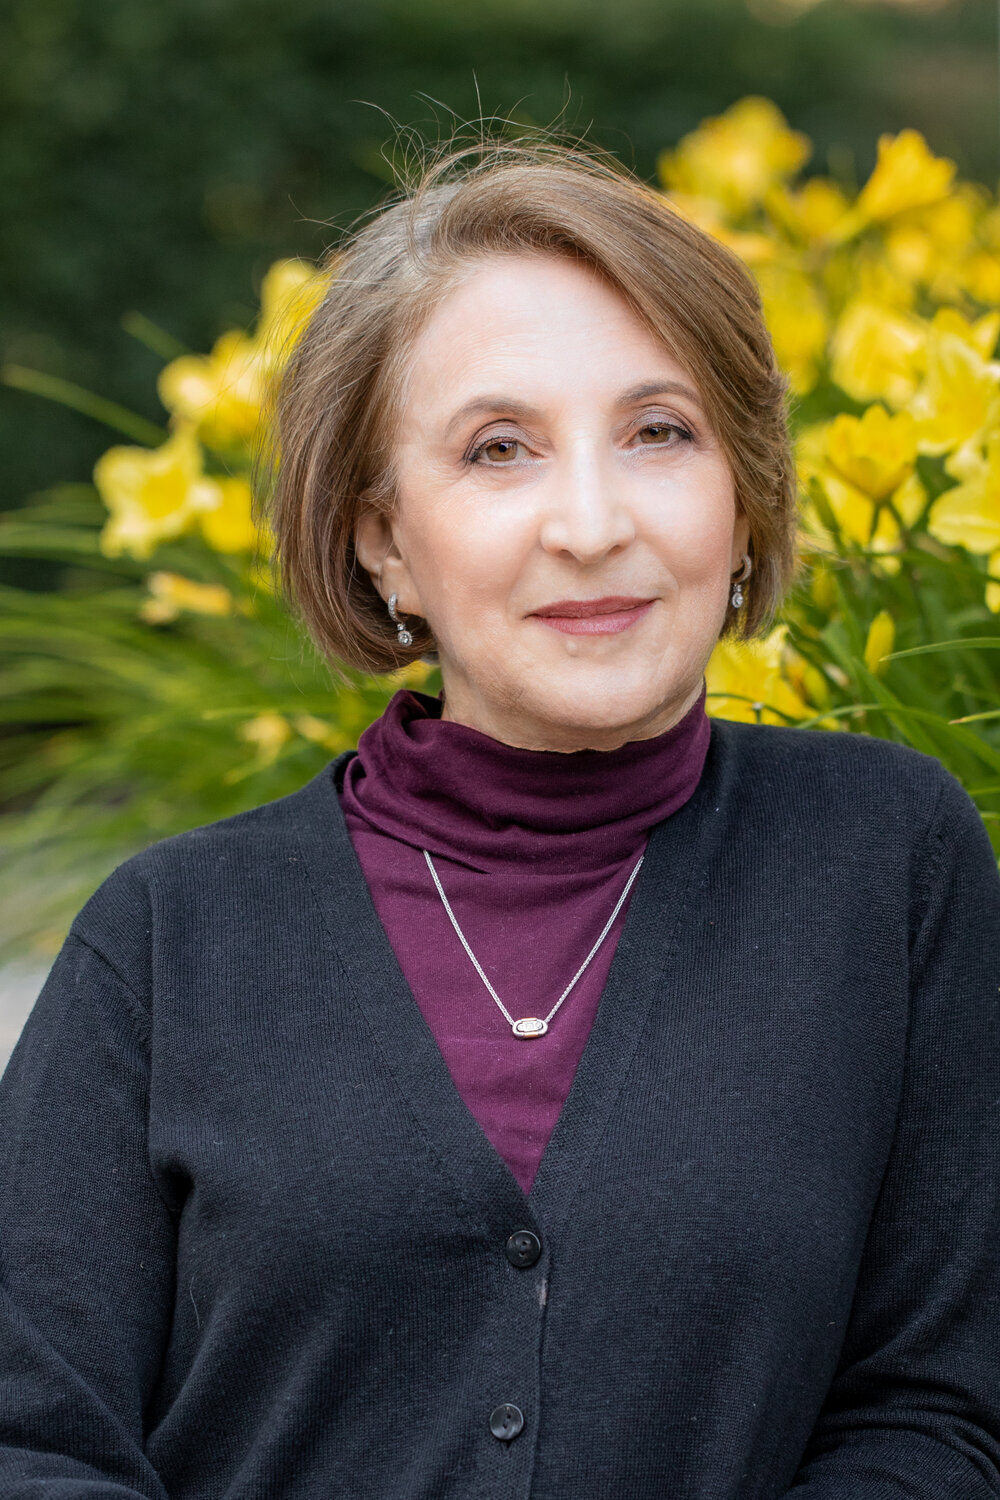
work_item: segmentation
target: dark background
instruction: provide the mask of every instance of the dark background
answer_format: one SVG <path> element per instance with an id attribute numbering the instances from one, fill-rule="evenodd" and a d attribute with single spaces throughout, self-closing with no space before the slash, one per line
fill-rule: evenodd
<path id="1" fill-rule="evenodd" d="M 960 0 L 932 7 L 825 0 L 799 13 L 774 0 L 350 0 L 15 0 L 0 17 L 0 359 L 61 375 L 159 420 L 154 377 L 163 362 L 124 331 L 122 318 L 138 309 L 191 348 L 206 350 L 222 328 L 251 320 L 261 273 L 279 255 L 317 256 L 336 231 L 382 196 L 390 177 L 382 153 L 398 126 L 415 126 L 430 139 L 482 111 L 582 131 L 652 177 L 658 150 L 746 93 L 768 94 L 817 145 L 811 169 L 862 179 L 873 163 L 878 133 L 914 125 L 967 176 L 995 184 L 998 168 L 996 9 L 990 0 Z M 30 492 L 60 480 L 83 480 L 113 436 L 96 422 L 26 394 L 0 387 L 1 506 L 16 505 Z"/>

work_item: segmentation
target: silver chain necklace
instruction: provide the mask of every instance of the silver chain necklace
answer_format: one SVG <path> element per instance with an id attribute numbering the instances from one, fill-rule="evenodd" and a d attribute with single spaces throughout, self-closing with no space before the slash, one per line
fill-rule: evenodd
<path id="1" fill-rule="evenodd" d="M 429 852 L 425 849 L 423 853 L 439 895 L 456 933 L 484 984 L 509 1024 L 516 1038 L 528 1039 L 543 1036 L 563 1002 L 581 977 L 605 940 L 627 896 L 643 862 L 644 855 L 640 856 L 602 932 L 584 962 L 545 1018 L 531 1017 L 515 1020 L 502 1002 L 473 952 L 460 927 L 443 889 Z"/>

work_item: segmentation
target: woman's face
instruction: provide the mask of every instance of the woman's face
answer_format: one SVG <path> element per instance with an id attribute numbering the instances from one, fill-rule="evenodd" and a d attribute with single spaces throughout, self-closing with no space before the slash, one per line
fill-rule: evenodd
<path id="1" fill-rule="evenodd" d="M 425 617 L 437 641 L 445 698 L 442 718 L 464 723 L 508 744 L 544 750 L 606 749 L 660 733 L 681 718 L 700 693 L 704 668 L 723 624 L 730 584 L 748 542 L 748 524 L 737 512 L 731 474 L 689 373 L 670 356 L 617 293 L 588 268 L 556 255 L 514 254 L 484 260 L 432 313 L 415 342 L 394 423 L 398 505 L 391 518 L 367 513 L 357 527 L 357 554 L 386 599 L 395 591 L 399 614 Z"/>

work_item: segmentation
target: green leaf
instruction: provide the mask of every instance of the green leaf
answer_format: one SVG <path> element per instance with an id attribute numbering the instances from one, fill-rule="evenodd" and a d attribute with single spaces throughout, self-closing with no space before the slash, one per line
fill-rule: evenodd
<path id="1" fill-rule="evenodd" d="M 0 379 L 9 386 L 56 402 L 78 411 L 127 436 L 143 446 L 157 447 L 168 437 L 166 431 L 127 409 L 63 379 L 18 365 L 8 364 L 0 368 Z"/>
<path id="2" fill-rule="evenodd" d="M 898 658 L 932 654 L 951 649 L 959 648 L 982 649 L 1000 649 L 1000 635 L 989 637 L 961 637 L 949 640 L 935 642 L 886 654 L 883 660 L 892 660 Z"/>
<path id="3" fill-rule="evenodd" d="M 172 335 L 138 311 L 131 311 L 121 319 L 124 330 L 155 354 L 167 361 L 190 354 L 190 350 Z"/>

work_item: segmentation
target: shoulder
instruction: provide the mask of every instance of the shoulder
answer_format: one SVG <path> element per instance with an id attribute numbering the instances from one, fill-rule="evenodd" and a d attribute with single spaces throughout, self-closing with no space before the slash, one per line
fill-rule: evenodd
<path id="1" fill-rule="evenodd" d="M 832 829 L 862 822 L 909 845 L 934 836 L 934 831 L 954 820 L 985 833 L 979 813 L 961 784 L 936 757 L 894 742 L 861 733 L 750 724 L 713 718 L 713 740 L 734 793 L 742 804 L 752 803 L 768 817 L 794 823 L 819 821 Z"/>
<path id="2" fill-rule="evenodd" d="M 726 835 L 743 859 L 785 893 L 790 907 L 805 893 L 811 905 L 865 912 L 886 931 L 893 930 L 889 912 L 905 913 L 912 942 L 928 914 L 963 894 L 958 904 L 1000 912 L 1000 878 L 989 834 L 977 807 L 956 777 L 936 757 L 869 735 L 713 720 L 712 745 L 716 760 L 716 809 L 725 819 Z"/>
<path id="3" fill-rule="evenodd" d="M 115 966 L 145 966 L 150 960 L 167 911 L 172 932 L 197 928 L 209 908 L 223 914 L 256 891 L 259 908 L 266 912 L 268 892 L 282 868 L 298 859 L 300 840 L 333 812 L 337 799 L 333 775 L 346 754 L 333 761 L 296 792 L 238 814 L 159 840 L 121 863 L 100 885 L 75 918 L 71 932 L 106 958 L 113 954 Z"/>

